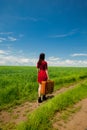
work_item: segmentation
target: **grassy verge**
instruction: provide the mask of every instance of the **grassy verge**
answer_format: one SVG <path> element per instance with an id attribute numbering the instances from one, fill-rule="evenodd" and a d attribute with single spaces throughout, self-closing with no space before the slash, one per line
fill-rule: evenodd
<path id="1" fill-rule="evenodd" d="M 82 85 L 77 86 L 71 90 L 67 90 L 69 91 L 63 93 L 56 96 L 52 99 L 48 101 L 44 104 L 43 104 L 37 109 L 29 115 L 28 121 L 21 124 L 17 127 L 17 130 L 39 130 L 37 129 L 42 130 L 52 130 L 52 125 L 50 121 L 50 120 L 54 115 L 55 113 L 59 111 L 59 112 L 65 109 L 70 106 L 71 106 L 76 103 L 82 99 L 87 97 L 87 81 L 81 84 Z"/>

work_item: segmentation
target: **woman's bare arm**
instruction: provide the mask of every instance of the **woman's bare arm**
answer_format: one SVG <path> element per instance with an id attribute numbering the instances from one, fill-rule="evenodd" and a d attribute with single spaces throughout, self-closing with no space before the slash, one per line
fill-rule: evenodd
<path id="1" fill-rule="evenodd" d="M 48 80 L 49 80 L 49 77 L 48 70 L 47 68 L 46 72 Z"/>

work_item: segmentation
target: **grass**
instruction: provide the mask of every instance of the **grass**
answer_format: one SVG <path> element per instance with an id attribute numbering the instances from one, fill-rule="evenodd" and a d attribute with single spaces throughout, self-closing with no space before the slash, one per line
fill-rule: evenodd
<path id="1" fill-rule="evenodd" d="M 37 81 L 37 73 L 35 67 L 21 67 L 7 66 L 3 66 L 5 67 L 0 67 L 0 109 L 6 108 L 6 107 L 8 108 L 10 106 L 14 106 L 14 105 L 22 103 L 24 101 L 28 101 L 26 100 L 32 101 L 36 99 L 37 95 L 38 84 Z"/>
<path id="2" fill-rule="evenodd" d="M 27 67 L 21 66 L 0 66 L 0 110 L 3 109 L 9 108 L 9 107 L 17 105 L 22 103 L 26 101 L 33 101 L 37 99 L 38 93 L 37 94 L 38 89 L 37 76 L 37 72 L 36 67 L 31 67 L 25 66 Z M 87 78 L 87 68 L 83 68 L 67 67 L 49 67 L 49 75 L 50 79 L 54 80 L 55 84 L 55 91 L 65 86 L 69 86 L 69 85 L 85 79 Z"/>
<path id="3" fill-rule="evenodd" d="M 27 67 L 21 66 L 0 66 L 0 110 L 6 109 L 11 111 L 13 106 L 15 106 L 15 107 L 22 103 L 26 101 L 30 101 L 31 102 L 37 99 L 38 94 L 37 92 L 38 88 L 37 77 L 37 72 L 36 67 L 31 67 L 25 66 Z M 85 82 L 86 83 L 82 84 L 81 85 L 76 87 L 76 89 L 72 89 L 72 90 L 62 94 L 60 94 L 52 99 L 41 105 L 40 107 L 30 114 L 27 122 L 24 122 L 16 128 L 19 130 L 38 130 L 38 128 L 41 130 L 51 130 L 52 129 L 52 125 L 50 120 L 58 110 L 59 112 L 65 109 L 69 106 L 72 106 L 73 104 L 86 97 L 87 93 L 87 83 Z M 62 88 L 63 87 L 69 86 L 69 85 L 77 83 L 80 81 L 84 81 L 84 79 L 87 79 L 87 68 L 83 68 L 67 67 L 49 67 L 49 75 L 50 79 L 54 80 L 55 86 L 55 91 Z M 10 123 L 3 128 L 8 129 L 6 128 L 8 125 L 8 128 L 13 129 L 13 125 L 14 124 Z"/>
<path id="4" fill-rule="evenodd" d="M 17 130 L 38 130 L 39 127 L 39 130 L 51 130 L 51 129 L 53 130 L 52 127 L 51 121 L 50 121 L 52 117 L 53 117 L 55 113 L 59 111 L 60 112 L 70 106 L 74 106 L 72 105 L 87 97 L 87 82 L 84 83 L 76 87 L 71 90 L 68 90 L 67 92 L 60 94 L 56 96 L 52 99 L 48 101 L 44 104 L 40 106 L 40 107 L 30 114 L 27 122 L 23 123 L 19 126 L 18 125 Z"/>

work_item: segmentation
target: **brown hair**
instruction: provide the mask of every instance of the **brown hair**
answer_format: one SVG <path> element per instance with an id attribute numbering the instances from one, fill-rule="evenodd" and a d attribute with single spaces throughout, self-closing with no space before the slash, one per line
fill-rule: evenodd
<path id="1" fill-rule="evenodd" d="M 41 65 L 41 63 L 45 58 L 45 54 L 43 53 L 42 52 L 39 56 L 38 64 Z"/>

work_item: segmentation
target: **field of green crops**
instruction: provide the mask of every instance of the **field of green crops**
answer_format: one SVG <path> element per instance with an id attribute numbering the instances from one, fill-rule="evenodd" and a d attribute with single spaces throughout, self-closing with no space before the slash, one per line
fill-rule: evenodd
<path id="1" fill-rule="evenodd" d="M 21 103 L 25 101 L 31 101 L 36 100 L 38 95 L 37 94 L 38 89 L 37 76 L 37 71 L 36 67 L 32 67 L 16 66 L 0 66 L 0 109 L 8 108 L 8 107 L 16 105 Z M 83 68 L 65 67 L 49 67 L 49 75 L 50 79 L 54 80 L 55 84 L 55 92 L 58 88 L 59 89 L 62 87 L 67 86 L 71 84 L 75 83 L 86 78 L 87 78 L 87 68 Z"/>
<path id="2" fill-rule="evenodd" d="M 80 100 L 84 99 L 82 98 L 87 98 L 87 68 L 67 67 L 49 67 L 48 72 L 49 70 L 49 75 L 50 79 L 54 81 L 55 84 L 54 91 L 56 91 L 62 88 L 63 87 L 70 87 L 68 86 L 78 83 L 80 84 L 71 90 L 68 90 L 68 91 L 61 94 L 56 95 L 55 97 L 50 100 L 46 101 L 47 102 L 43 104 L 32 112 L 29 116 L 28 120 L 27 121 L 23 123 L 18 125 L 16 129 L 19 130 L 38 130 L 38 126 L 40 130 L 54 130 L 52 127 L 51 121 L 50 121 L 56 112 L 56 111 L 60 111 L 59 112 L 70 106 L 71 106 Z M 0 109 L 1 111 L 6 109 L 7 110 L 10 108 L 8 107 L 13 107 L 27 101 L 32 102 L 37 100 L 38 96 L 38 90 L 37 75 L 37 71 L 36 67 L 25 66 L 0 66 Z M 4 127 L 8 130 L 9 128 Z"/>

